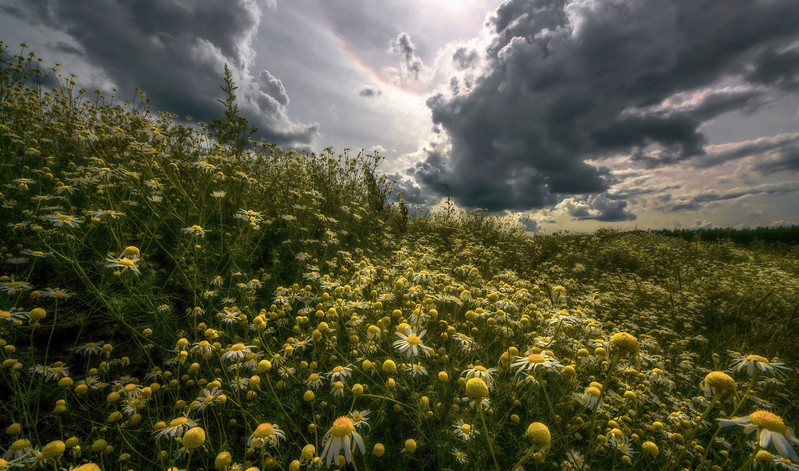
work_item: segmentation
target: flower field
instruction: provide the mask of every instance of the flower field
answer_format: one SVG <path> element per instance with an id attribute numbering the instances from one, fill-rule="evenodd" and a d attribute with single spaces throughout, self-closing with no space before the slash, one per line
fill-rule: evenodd
<path id="1" fill-rule="evenodd" d="M 433 212 L 409 209 L 377 169 L 380 157 L 363 154 L 303 154 L 248 140 L 249 132 L 235 111 L 232 83 L 228 83 L 225 121 L 187 126 L 167 114 L 150 112 L 143 94 L 131 102 L 78 89 L 73 78 L 40 68 L 36 54 L 0 51 L 0 247 L 0 469 L 141 470 L 247 470 L 562 469 L 566 470 L 799 469 L 795 429 L 799 415 L 799 249 L 684 240 L 650 232 L 529 235 L 519 226 L 479 212 L 462 212 L 451 205 Z"/>

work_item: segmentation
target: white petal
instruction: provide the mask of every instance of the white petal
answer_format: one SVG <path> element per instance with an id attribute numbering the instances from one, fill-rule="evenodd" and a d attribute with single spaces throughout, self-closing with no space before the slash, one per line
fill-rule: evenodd
<path id="1" fill-rule="evenodd" d="M 357 432 L 353 432 L 352 436 L 354 437 L 355 442 L 361 451 L 362 454 L 365 454 L 365 444 L 362 438 Z"/>
<path id="2" fill-rule="evenodd" d="M 759 445 L 761 449 L 768 450 L 772 440 L 772 432 L 767 429 L 762 429 L 760 433 Z"/>
<path id="3" fill-rule="evenodd" d="M 352 461 L 351 446 L 352 448 L 351 439 L 349 435 L 345 437 L 344 438 L 344 450 L 345 458 L 348 463 Z"/>
<path id="4" fill-rule="evenodd" d="M 774 444 L 780 455 L 793 461 L 794 462 L 799 462 L 799 457 L 793 449 L 787 439 L 784 435 L 774 433 Z"/>

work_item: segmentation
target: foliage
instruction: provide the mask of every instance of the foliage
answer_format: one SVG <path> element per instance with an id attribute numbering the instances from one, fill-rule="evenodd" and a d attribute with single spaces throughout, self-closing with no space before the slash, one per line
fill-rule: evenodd
<path id="1" fill-rule="evenodd" d="M 798 416 L 795 337 L 799 334 L 799 256 L 726 243 L 691 242 L 650 232 L 529 235 L 519 226 L 485 214 L 454 209 L 409 214 L 401 199 L 391 204 L 392 186 L 377 170 L 380 157 L 368 155 L 303 154 L 239 138 L 249 136 L 235 109 L 233 80 L 225 79 L 227 125 L 190 127 L 176 124 L 171 115 L 149 113 L 143 96 L 130 104 L 98 93 L 92 102 L 71 78 L 59 77 L 60 86 L 45 89 L 34 77 L 36 56 L 5 56 L 0 72 L 0 239 L 5 261 L 0 269 L 0 421 L 7 433 L 0 441 L 0 469 L 73 467 L 92 462 L 104 469 L 405 469 L 651 469 L 797 466 L 783 444 Z M 774 437 L 767 454 L 754 438 L 717 420 L 736 419 Z"/>

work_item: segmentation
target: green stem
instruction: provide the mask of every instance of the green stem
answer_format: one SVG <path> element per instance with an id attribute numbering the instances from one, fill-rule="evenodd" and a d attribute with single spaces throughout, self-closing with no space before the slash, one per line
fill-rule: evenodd
<path id="1" fill-rule="evenodd" d="M 746 390 L 728 417 L 732 418 L 746 400 L 757 381 L 759 372 L 756 368 L 754 374 L 751 379 Z M 713 444 L 721 429 L 720 427 L 717 427 L 706 447 L 700 462 L 700 465 L 705 462 L 713 445 Z"/>
<path id="2" fill-rule="evenodd" d="M 489 433 L 482 408 L 482 404 L 478 402 L 476 406 L 478 410 L 484 429 L 487 444 L 496 470 L 499 471 L 500 469 L 499 465 L 494 452 L 492 442 L 490 436 L 489 438 Z"/>

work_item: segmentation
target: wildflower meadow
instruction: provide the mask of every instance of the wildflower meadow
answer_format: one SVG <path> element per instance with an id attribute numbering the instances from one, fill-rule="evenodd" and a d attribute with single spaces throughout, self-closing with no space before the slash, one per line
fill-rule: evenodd
<path id="1" fill-rule="evenodd" d="M 0 470 L 456 470 L 460 469 L 673 470 L 799 469 L 799 440 L 794 433 L 799 417 L 799 251 L 798 246 L 692 241 L 648 231 L 542 235 L 526 233 L 521 225 L 477 211 L 465 212 L 450 204 L 436 211 L 409 207 L 379 170 L 380 156 L 327 149 L 318 154 L 289 151 L 256 140 L 236 108 L 235 85 L 228 74 L 221 75 L 220 120 L 198 124 L 151 111 L 142 92 L 130 101 L 78 88 L 75 77 L 45 69 L 34 52 L 1 46 L 0 73 Z"/>

